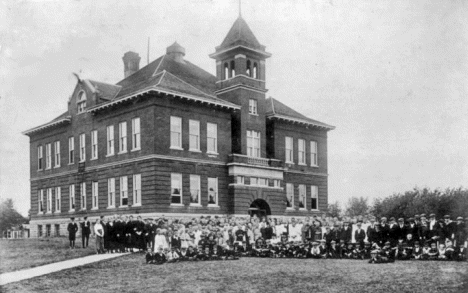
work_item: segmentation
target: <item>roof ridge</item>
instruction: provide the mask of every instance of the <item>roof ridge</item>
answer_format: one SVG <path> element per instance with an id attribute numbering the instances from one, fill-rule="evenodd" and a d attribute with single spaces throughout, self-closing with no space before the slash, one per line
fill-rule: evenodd
<path id="1" fill-rule="evenodd" d="M 157 75 L 157 71 L 158 71 L 160 66 L 164 59 L 166 55 L 167 54 L 164 54 L 161 59 L 153 74 L 151 75 L 153 76 Z"/>
<path id="2" fill-rule="evenodd" d="M 164 70 L 161 72 L 162 74 L 157 84 L 153 86 L 155 87 L 159 85 L 163 79 L 167 71 L 165 70 Z"/>
<path id="3" fill-rule="evenodd" d="M 168 71 L 165 71 L 172 76 L 173 76 L 182 82 L 188 85 L 192 88 L 193 88 L 197 91 L 205 95 L 215 98 L 216 97 L 211 95 L 207 93 L 206 93 L 189 83 L 185 81 L 179 77 L 175 75 Z M 162 81 L 162 78 L 161 79 Z"/>

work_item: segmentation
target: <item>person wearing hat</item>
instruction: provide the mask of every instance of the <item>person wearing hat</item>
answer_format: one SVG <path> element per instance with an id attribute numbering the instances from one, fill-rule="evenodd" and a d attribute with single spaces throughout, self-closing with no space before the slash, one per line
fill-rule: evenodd
<path id="1" fill-rule="evenodd" d="M 362 228 L 362 222 L 358 222 L 356 225 L 357 227 L 355 231 L 355 233 L 354 238 L 357 243 L 362 246 L 364 245 L 364 241 L 366 237 L 366 233 L 365 232 Z"/>
<path id="2" fill-rule="evenodd" d="M 335 240 L 332 240 L 329 247 L 328 252 L 327 258 L 337 259 L 340 258 L 339 248 L 337 247 L 336 242 Z"/>
<path id="3" fill-rule="evenodd" d="M 364 247 L 362 253 L 363 259 L 370 259 L 371 255 L 372 247 L 371 248 L 371 243 L 367 241 L 364 242 Z"/>
<path id="4" fill-rule="evenodd" d="M 367 236 L 367 242 L 368 240 L 371 244 L 372 243 L 376 242 L 377 234 L 376 236 L 375 217 L 371 217 L 370 219 L 370 223 L 368 227 L 367 228 L 366 234 Z"/>
<path id="5" fill-rule="evenodd" d="M 124 252 L 125 250 L 125 225 L 122 220 L 120 215 L 116 215 L 116 218 L 114 222 L 114 223 L 115 243 L 117 252 Z"/>
<path id="6" fill-rule="evenodd" d="M 400 226 L 396 223 L 396 221 L 394 217 L 391 217 L 390 219 L 389 232 L 388 237 L 388 241 L 390 241 L 392 247 L 395 247 L 397 243 L 400 236 L 401 232 Z"/>
<path id="7" fill-rule="evenodd" d="M 449 240 L 453 242 L 455 237 L 456 223 L 452 221 L 449 215 L 445 215 L 444 218 L 444 222 L 442 228 L 442 233 L 443 237 L 442 237 L 445 241 Z"/>
<path id="8" fill-rule="evenodd" d="M 404 218 L 399 218 L 398 221 L 399 232 L 398 239 L 406 239 L 406 235 L 409 233 L 408 228 L 405 224 Z"/>
<path id="9" fill-rule="evenodd" d="M 427 230 L 427 239 L 432 241 L 435 242 L 439 241 L 439 240 L 441 237 L 442 232 L 442 228 L 439 223 L 439 222 L 436 221 L 436 217 L 433 213 L 429 215 L 430 220 L 428 224 L 427 225 L 428 229 Z"/>
<path id="10" fill-rule="evenodd" d="M 381 258 L 380 254 L 379 256 L 379 250 L 377 249 L 373 249 L 375 250 L 371 250 L 370 255 L 370 261 L 369 259 L 368 263 L 373 264 L 382 263 Z"/>
<path id="11" fill-rule="evenodd" d="M 381 257 L 386 259 L 386 262 L 394 262 L 395 258 L 395 249 L 391 247 L 391 243 L 390 241 L 386 241 L 384 245 L 380 251 L 380 255 Z"/>
<path id="12" fill-rule="evenodd" d="M 344 240 L 345 243 L 350 243 L 352 238 L 352 230 L 349 224 L 349 221 L 347 220 L 346 219 L 343 223 L 342 230 L 341 228 L 340 235 L 340 240 Z"/>
<path id="13" fill-rule="evenodd" d="M 390 227 L 387 221 L 387 218 L 382 216 L 380 226 L 381 236 L 381 240 L 380 245 L 383 246 L 385 242 L 387 242 L 389 239 L 389 235 Z"/>
<path id="14" fill-rule="evenodd" d="M 326 258 L 327 256 L 327 250 L 326 241 L 327 240 L 323 239 L 319 241 L 320 243 L 318 247 L 319 247 L 320 253 L 320 257 L 322 258 Z"/>
<path id="15" fill-rule="evenodd" d="M 408 221 L 408 223 L 406 227 L 406 234 L 412 234 L 414 240 L 418 240 L 419 242 L 419 238 L 420 238 L 418 234 L 419 232 L 419 228 L 417 222 L 416 224 L 415 218 L 409 218 Z"/>
<path id="16" fill-rule="evenodd" d="M 71 222 L 68 224 L 67 228 L 69 235 L 69 241 L 70 249 L 74 249 L 75 247 L 76 234 L 78 230 L 78 226 L 76 222 L 74 217 L 72 217 L 70 218 Z"/>
<path id="17" fill-rule="evenodd" d="M 82 248 L 84 248 L 88 247 L 90 232 L 91 234 L 91 228 L 90 230 L 91 225 L 90 221 L 86 219 L 89 217 L 85 216 L 83 222 L 80 223 L 81 228 L 82 240 Z"/>
<path id="18" fill-rule="evenodd" d="M 455 235 L 454 246 L 457 247 L 461 244 L 463 246 L 467 238 L 466 231 L 466 225 L 464 221 L 463 222 L 463 217 L 457 217 L 456 222 L 455 229 Z"/>
<path id="19" fill-rule="evenodd" d="M 100 219 L 102 219 L 102 216 L 98 219 L 94 225 L 94 231 L 96 238 L 96 248 L 97 254 L 101 254 L 105 253 L 104 244 L 104 228 Z"/>
<path id="20" fill-rule="evenodd" d="M 312 248 L 310 250 L 310 257 L 313 258 L 317 259 L 321 258 L 321 251 L 318 245 L 318 242 L 314 241 L 312 243 Z"/>

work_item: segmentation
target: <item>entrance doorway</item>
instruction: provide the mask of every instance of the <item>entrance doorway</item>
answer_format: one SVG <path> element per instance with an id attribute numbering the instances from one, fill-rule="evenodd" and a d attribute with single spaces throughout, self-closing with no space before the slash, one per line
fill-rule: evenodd
<path id="1" fill-rule="evenodd" d="M 265 200 L 261 199 L 257 199 L 252 202 L 248 211 L 249 215 L 251 216 L 255 215 L 259 218 L 267 218 L 267 216 L 271 215 L 271 211 L 269 206 L 267 202 Z"/>

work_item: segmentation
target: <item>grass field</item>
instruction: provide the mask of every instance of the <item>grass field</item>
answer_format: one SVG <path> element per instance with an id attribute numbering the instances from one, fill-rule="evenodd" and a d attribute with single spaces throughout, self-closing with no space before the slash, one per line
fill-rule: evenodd
<path id="1" fill-rule="evenodd" d="M 85 249 L 79 248 L 72 250 L 68 249 L 69 243 L 67 238 L 61 237 L 56 238 L 28 239 L 7 240 L 0 238 L 0 273 L 9 272 L 60 261 L 70 259 L 81 257 L 95 253 L 94 245 Z M 79 243 L 81 247 L 81 239 Z"/>
<path id="2" fill-rule="evenodd" d="M 407 261 L 390 264 L 371 265 L 364 261 L 342 260 L 320 260 L 243 258 L 235 261 L 184 262 L 159 266 L 145 264 L 143 255 L 132 254 L 111 260 L 80 267 L 17 283 L 10 284 L 0 289 L 4 292 L 149 292 L 360 292 L 421 292 L 425 293 L 440 292 L 468 292 L 468 263 Z"/>

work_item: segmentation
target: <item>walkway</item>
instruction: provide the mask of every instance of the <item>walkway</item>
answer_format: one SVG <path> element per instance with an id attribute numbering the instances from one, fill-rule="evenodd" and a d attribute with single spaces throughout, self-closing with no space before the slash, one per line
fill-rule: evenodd
<path id="1" fill-rule="evenodd" d="M 114 258 L 128 254 L 129 253 L 122 253 L 118 254 L 97 254 L 79 258 L 49 264 L 32 268 L 11 272 L 0 274 L 0 286 L 6 284 L 20 281 L 40 276 L 75 267 L 86 265 L 92 263 L 110 259 Z"/>

